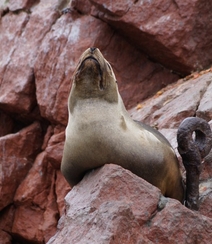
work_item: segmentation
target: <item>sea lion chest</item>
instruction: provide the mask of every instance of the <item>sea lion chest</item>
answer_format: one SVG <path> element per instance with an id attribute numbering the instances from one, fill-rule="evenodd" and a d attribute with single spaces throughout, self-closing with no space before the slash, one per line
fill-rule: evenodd
<path id="1" fill-rule="evenodd" d="M 85 166 L 91 168 L 100 166 L 107 163 L 115 163 L 121 165 L 124 163 L 125 167 L 129 164 L 129 168 L 131 163 L 135 161 L 143 161 L 143 164 L 155 161 L 155 157 L 152 152 L 152 147 L 154 147 L 157 151 L 157 162 L 163 161 L 163 150 L 160 149 L 160 141 L 151 133 L 139 127 L 125 112 L 121 110 L 117 103 L 108 105 L 105 101 L 96 101 L 87 101 L 81 104 L 79 103 L 72 113 L 69 114 L 69 122 L 66 131 L 66 137 L 69 144 L 68 146 L 70 153 L 70 163 Z"/>

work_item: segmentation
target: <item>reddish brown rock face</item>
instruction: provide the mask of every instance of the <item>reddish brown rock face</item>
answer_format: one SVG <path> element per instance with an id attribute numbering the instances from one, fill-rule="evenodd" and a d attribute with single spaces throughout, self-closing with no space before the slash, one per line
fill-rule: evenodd
<path id="1" fill-rule="evenodd" d="M 2 34 L 6 29 L 5 38 L 2 38 L 5 45 L 2 45 L 0 52 L 3 57 L 3 65 L 1 64 L 2 75 L 0 81 L 1 85 L 0 96 L 0 108 L 15 113 L 29 113 L 34 107 L 36 103 L 35 90 L 35 81 L 33 69 L 34 69 L 35 58 L 37 54 L 37 47 L 40 45 L 43 38 L 48 31 L 52 24 L 56 19 L 56 12 L 53 11 L 49 12 L 48 19 L 44 19 L 46 14 L 43 10 L 42 6 L 39 6 L 30 16 L 23 12 L 16 18 L 12 12 L 5 15 L 1 21 L 3 23 L 0 28 Z M 11 46 L 4 57 L 5 50 L 4 46 Z"/>
<path id="2" fill-rule="evenodd" d="M 198 113 L 198 116 L 210 121 L 211 117 L 209 108 L 212 105 L 208 99 L 211 86 L 212 72 L 209 72 L 197 78 L 189 80 L 189 82 L 184 80 L 180 80 L 176 83 L 162 90 L 157 94 L 155 95 L 155 99 L 149 99 L 145 100 L 142 104 L 142 108 L 140 109 L 132 108 L 130 112 L 135 120 L 142 120 L 146 123 L 156 127 L 160 129 L 165 128 L 178 128 L 179 125 L 183 118 L 195 116 L 196 112 Z M 208 108 L 205 107 L 208 106 Z"/>
<path id="3" fill-rule="evenodd" d="M 0 244 L 19 242 L 47 243 L 50 237 L 55 234 L 58 220 L 64 213 L 64 197 L 71 190 L 60 172 L 60 166 L 68 117 L 67 108 L 67 101 L 72 81 L 73 72 L 83 51 L 92 46 L 98 47 L 112 66 L 117 78 L 119 89 L 125 104 L 134 118 L 156 127 L 168 138 L 176 151 L 176 131 L 179 124 L 185 117 L 197 115 L 211 122 L 211 70 L 195 74 L 186 79 L 173 83 L 180 78 L 175 72 L 187 75 L 192 70 L 206 66 L 211 63 L 211 10 L 211 1 L 179 1 L 175 3 L 170 1 L 84 1 L 80 0 L 70 1 L 38 1 L 12 0 L 0 4 L 0 163 Z M 155 242 L 154 236 L 158 235 L 167 240 L 165 227 L 158 229 L 157 225 L 163 221 L 169 225 L 174 225 L 175 213 L 173 207 L 177 208 L 179 216 L 184 214 L 195 217 L 176 202 L 168 202 L 165 211 L 157 212 L 157 222 L 142 230 L 145 234 L 143 238 L 138 231 L 143 223 L 149 226 L 148 218 L 156 209 L 159 192 L 142 182 L 150 191 L 144 191 L 138 186 L 144 195 L 138 196 L 137 190 L 131 185 L 129 191 L 134 194 L 133 202 L 121 195 L 117 196 L 125 202 L 113 201 L 114 209 L 109 200 L 101 206 L 98 224 L 105 226 L 100 217 L 106 215 L 104 206 L 108 208 L 107 223 L 110 228 L 105 236 L 110 239 L 112 232 L 116 237 L 123 233 L 123 242 L 129 238 L 133 241 L 140 238 L 148 243 Z M 212 160 L 210 154 L 203 164 L 200 213 L 211 218 L 211 185 L 212 169 L 211 164 Z M 112 201 L 128 182 L 122 183 L 120 177 L 114 186 L 113 179 L 110 187 L 98 191 L 107 191 L 106 197 Z M 195 218 L 202 221 L 210 226 L 208 220 L 198 213 Z M 93 180 L 89 177 L 90 188 L 75 188 L 92 192 Z M 65 14 L 61 14 L 61 10 L 66 7 L 73 7 Z M 192 229 L 189 237 L 193 242 L 196 234 Z M 140 212 L 140 205 L 147 209 Z M 78 200 L 76 195 L 75 204 L 79 202 L 82 196 Z M 130 228 L 130 237 L 126 234 Z M 67 197 L 68 204 L 72 200 Z M 89 215 L 94 211 L 91 207 Z M 76 222 L 71 228 L 76 228 Z M 126 201 L 131 203 L 125 206 Z M 122 225 L 125 220 L 126 226 Z M 110 218 L 117 215 L 115 219 Z"/>
<path id="4" fill-rule="evenodd" d="M 146 53 L 152 59 L 175 71 L 179 72 L 182 74 L 188 74 L 191 70 L 201 69 L 211 64 L 212 49 L 211 46 L 212 37 L 211 32 L 212 23 L 209 21 L 212 17 L 212 12 L 208 10 L 212 8 L 212 3 L 208 1 L 202 1 L 198 0 L 192 1 L 186 1 L 182 0 L 176 1 L 167 0 L 151 1 L 118 1 L 92 0 L 91 14 L 107 22 L 114 27 L 117 31 L 121 33 L 132 43 L 139 49 Z M 87 12 L 81 0 L 72 2 L 79 10 Z"/>
<path id="5" fill-rule="evenodd" d="M 0 210 L 4 209 L 7 206 L 13 202 L 14 195 L 18 186 L 23 180 L 27 174 L 32 165 L 36 155 L 39 151 L 41 146 L 41 129 L 39 123 L 35 123 L 30 126 L 26 128 L 15 134 L 11 134 L 0 138 L 0 145 L 1 171 L 0 184 L 1 188 L 0 195 Z"/>

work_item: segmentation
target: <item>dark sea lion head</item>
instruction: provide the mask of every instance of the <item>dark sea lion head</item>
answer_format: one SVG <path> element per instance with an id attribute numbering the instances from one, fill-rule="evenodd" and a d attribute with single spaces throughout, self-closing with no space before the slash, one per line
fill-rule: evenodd
<path id="1" fill-rule="evenodd" d="M 78 99 L 90 99 L 101 98 L 111 103 L 118 102 L 118 90 L 117 85 L 116 78 L 113 71 L 111 66 L 107 60 L 103 56 L 99 49 L 94 47 L 90 47 L 81 56 L 78 64 L 74 73 L 73 78 L 72 88 L 70 96 L 70 103 L 75 104 Z"/>

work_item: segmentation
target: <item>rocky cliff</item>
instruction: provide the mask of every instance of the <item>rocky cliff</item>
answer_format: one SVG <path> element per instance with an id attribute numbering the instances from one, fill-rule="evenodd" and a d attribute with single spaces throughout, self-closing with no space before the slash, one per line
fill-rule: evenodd
<path id="1" fill-rule="evenodd" d="M 93 173 L 66 196 L 66 215 L 64 211 L 64 198 L 70 189 L 60 172 L 60 164 L 64 142 L 64 132 L 67 121 L 67 98 L 70 90 L 73 71 L 81 54 L 87 47 L 97 46 L 113 67 L 118 81 L 119 89 L 125 104 L 133 118 L 147 123 L 159 129 L 169 140 L 176 151 L 176 130 L 182 120 L 188 116 L 200 116 L 212 124 L 212 111 L 211 95 L 212 91 L 212 71 L 210 67 L 212 60 L 212 24 L 211 1 L 191 1 L 107 1 L 95 0 L 49 1 L 11 0 L 9 1 L 0 1 L 0 103 L 0 243 L 46 243 L 53 236 L 50 242 L 62 243 L 61 238 L 67 224 L 66 219 L 75 215 L 76 208 L 69 207 L 81 200 L 75 201 L 71 195 L 80 197 L 77 192 L 81 192 L 87 183 L 93 188 L 93 179 L 99 180 L 98 174 L 106 174 L 111 170 L 117 174 L 130 174 L 129 183 L 135 176 L 118 168 L 103 167 L 99 172 Z M 202 243 L 206 243 L 211 234 L 212 224 L 211 200 L 212 196 L 212 158 L 210 154 L 205 160 L 201 177 L 201 204 L 199 213 L 193 213 L 169 198 L 162 211 L 157 210 L 160 192 L 139 178 L 134 181 L 144 186 L 144 196 L 151 191 L 152 205 L 146 210 L 146 203 L 142 202 L 140 206 L 133 207 L 141 197 L 124 205 L 137 190 L 132 188 L 127 200 L 120 201 L 114 198 L 115 204 L 111 206 L 110 199 L 116 192 L 115 185 L 109 189 L 104 201 L 92 210 L 92 200 L 80 209 L 82 215 L 90 214 L 85 221 L 87 229 L 80 229 L 84 233 L 89 230 L 90 236 L 78 235 L 85 243 L 97 233 L 105 236 L 105 243 L 116 243 L 120 232 L 130 230 L 123 239 L 131 238 L 128 243 L 134 243 L 141 238 L 140 231 L 144 231 L 144 222 L 146 226 L 143 243 L 156 243 L 172 243 L 173 239 L 167 237 L 165 226 L 174 226 L 176 215 L 182 223 L 180 231 L 185 232 L 191 242 L 201 237 Z M 208 226 L 204 231 L 199 227 L 183 230 L 188 219 L 194 219 Z M 102 215 L 108 223 L 108 232 L 97 231 Z M 75 222 L 66 233 L 72 233 L 77 223 L 82 225 L 82 222 Z M 144 219 L 136 216 L 142 215 L 145 210 L 149 215 Z M 57 224 L 62 215 L 56 237 Z M 158 229 L 163 220 L 167 224 Z M 155 210 L 157 216 L 150 221 Z M 97 220 L 88 218 L 96 215 Z M 104 215 L 104 205 L 108 211 Z M 121 181 L 122 189 L 126 183 Z M 98 192 L 107 190 L 99 188 Z M 68 11 L 61 11 L 68 7 Z"/>

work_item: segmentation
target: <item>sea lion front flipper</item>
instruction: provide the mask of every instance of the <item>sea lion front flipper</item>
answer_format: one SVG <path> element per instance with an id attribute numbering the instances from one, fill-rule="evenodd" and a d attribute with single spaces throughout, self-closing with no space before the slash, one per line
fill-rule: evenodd
<path id="1" fill-rule="evenodd" d="M 182 121 L 178 129 L 177 136 L 178 146 L 178 150 L 183 160 L 183 163 L 186 170 L 186 188 L 185 205 L 189 208 L 193 210 L 198 210 L 199 206 L 199 178 L 201 171 L 201 164 L 202 160 L 210 151 L 212 147 L 212 133 L 209 124 L 203 119 L 195 117 L 189 117 Z M 194 131 L 196 133 L 194 139 L 192 136 Z"/>

